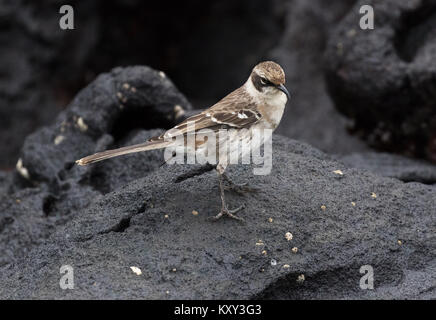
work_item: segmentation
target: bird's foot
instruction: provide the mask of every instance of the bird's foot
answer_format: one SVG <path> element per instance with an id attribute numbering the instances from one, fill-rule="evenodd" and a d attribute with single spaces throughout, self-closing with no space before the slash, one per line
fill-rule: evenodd
<path id="1" fill-rule="evenodd" d="M 210 218 L 211 220 L 216 221 L 220 219 L 221 217 L 226 216 L 231 217 L 229 218 L 235 219 L 239 221 L 244 221 L 244 219 L 235 215 L 235 214 L 243 209 L 244 209 L 245 206 L 243 205 L 235 209 L 231 210 L 228 209 L 227 206 L 223 206 L 221 210 L 217 215 Z"/>

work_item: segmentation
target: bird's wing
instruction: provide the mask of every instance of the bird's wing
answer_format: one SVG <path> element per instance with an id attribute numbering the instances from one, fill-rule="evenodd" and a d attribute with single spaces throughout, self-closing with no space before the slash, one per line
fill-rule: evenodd
<path id="1" fill-rule="evenodd" d="M 216 131 L 223 128 L 236 129 L 248 128 L 253 124 L 260 120 L 262 116 L 260 112 L 256 110 L 255 105 L 251 100 L 236 94 L 235 91 L 210 108 L 196 115 L 190 117 L 158 137 L 150 139 L 150 141 L 160 140 L 190 133 L 196 132 L 202 129 L 209 129 Z"/>

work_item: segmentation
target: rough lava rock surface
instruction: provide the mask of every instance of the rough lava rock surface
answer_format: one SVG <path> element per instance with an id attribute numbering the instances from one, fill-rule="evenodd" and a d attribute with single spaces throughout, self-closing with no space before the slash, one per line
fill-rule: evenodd
<path id="1" fill-rule="evenodd" d="M 274 141 L 274 158 L 272 174 L 265 176 L 254 176 L 249 166 L 230 168 L 231 175 L 238 181 L 246 180 L 262 190 L 245 196 L 229 193 L 228 199 L 232 207 L 244 202 L 247 208 L 239 214 L 245 218 L 245 223 L 227 219 L 212 223 L 208 217 L 218 212 L 220 205 L 215 172 L 207 172 L 176 183 L 176 177 L 193 169 L 188 166 L 176 165 L 161 168 L 110 193 L 96 196 L 87 207 L 77 211 L 71 221 L 59 229 L 43 244 L 36 247 L 13 265 L 2 268 L 0 298 L 131 298 L 160 299 L 310 298 L 434 298 L 436 281 L 435 232 L 436 188 L 416 183 L 407 183 L 344 167 L 312 147 L 278 136 Z M 376 276 L 375 291 L 359 289 L 360 269 L 363 265 L 372 265 Z M 74 266 L 75 290 L 62 290 L 59 286 L 59 268 L 63 265 Z M 132 272 L 133 265 L 141 270 L 141 276 Z M 294 235 L 290 242 L 284 237 L 288 231 Z M 343 176 L 332 172 L 341 169 Z M 293 246 L 299 249 L 295 254 L 292 250 Z M 197 216 L 192 214 L 193 209 L 199 212 Z M 302 274 L 305 282 L 298 281 Z"/>
<path id="2" fill-rule="evenodd" d="M 408 1 L 394 0 L 378 1 L 364 1 L 357 2 L 344 18 L 330 34 L 325 56 L 326 82 L 337 109 L 353 120 L 355 132 L 366 139 L 371 145 L 388 150 L 436 161 L 436 89 L 436 1 L 432 0 Z M 360 19 L 359 8 L 364 5 L 373 5 L 375 21 L 373 30 L 362 30 L 358 24 Z"/>
<path id="3" fill-rule="evenodd" d="M 142 123 L 133 131 L 122 124 L 138 117 L 154 118 L 156 124 L 165 127 L 182 118 L 178 106 L 189 110 L 189 104 L 167 78 L 147 67 L 131 67 L 104 74 L 80 93 L 52 126 L 42 129 L 28 137 L 22 151 L 22 165 L 14 175 L 1 175 L 0 180 L 11 183 L 8 189 L 3 188 L 0 204 L 0 298 L 53 298 L 57 299 L 112 298 L 181 299 L 206 298 L 240 299 L 259 298 L 293 298 L 300 299 L 329 298 L 436 298 L 436 187 L 417 183 L 407 183 L 346 166 L 311 146 L 279 136 L 274 137 L 273 169 L 269 176 L 253 176 L 251 166 L 230 167 L 229 172 L 235 181 L 247 181 L 259 191 L 242 195 L 227 192 L 231 208 L 243 203 L 247 206 L 240 214 L 247 221 L 243 223 L 228 219 L 212 222 L 207 219 L 220 209 L 216 172 L 207 170 L 190 175 L 197 166 L 177 165 L 160 166 L 162 159 L 161 151 L 125 156 L 87 167 L 73 166 L 75 159 L 100 149 L 142 141 L 160 131 Z M 74 269 L 75 290 L 62 290 L 59 286 L 61 265 L 71 265 Z M 372 265 L 375 275 L 375 290 L 361 290 L 359 284 L 362 265 Z M 135 274 L 130 267 L 140 268 L 142 275 Z M 292 241 L 284 236 L 292 232 Z"/>
<path id="4" fill-rule="evenodd" d="M 123 158 L 114 159 L 110 164 L 104 162 L 91 167 L 79 168 L 73 162 L 85 155 L 108 148 L 142 142 L 154 135 L 160 134 L 163 130 L 151 128 L 171 126 L 184 119 L 184 110 L 191 110 L 190 104 L 165 75 L 146 67 L 129 67 L 115 69 L 98 77 L 94 82 L 80 92 L 65 111 L 60 114 L 54 124 L 39 130 L 27 138 L 22 149 L 19 168 L 13 173 L 1 173 L 0 178 L 1 183 L 0 220 L 0 266 L 14 262 L 34 246 L 40 243 L 50 236 L 58 226 L 72 219 L 78 211 L 88 206 L 91 201 L 100 194 L 112 191 L 130 181 L 142 177 L 159 166 L 162 161 L 161 151 L 155 151 L 133 155 Z"/>

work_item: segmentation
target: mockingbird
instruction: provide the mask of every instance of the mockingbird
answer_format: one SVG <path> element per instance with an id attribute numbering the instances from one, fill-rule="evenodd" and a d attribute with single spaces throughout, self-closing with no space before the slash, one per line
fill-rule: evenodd
<path id="1" fill-rule="evenodd" d="M 143 143 L 139 144 L 101 152 L 88 156 L 76 161 L 80 165 L 87 165 L 99 161 L 126 154 L 151 150 L 169 147 L 174 145 L 174 138 L 182 137 L 186 147 L 184 152 L 197 154 L 210 152 L 206 139 L 195 140 L 194 147 L 189 148 L 186 143 L 189 135 L 195 135 L 199 130 L 208 129 L 217 134 L 224 129 L 234 129 L 230 133 L 216 140 L 216 148 L 218 159 L 216 168 L 219 179 L 220 196 L 222 204 L 221 211 L 212 218 L 216 220 L 225 215 L 240 220 L 244 220 L 234 214 L 244 208 L 243 206 L 230 210 L 227 205 L 224 192 L 224 180 L 232 187 L 240 188 L 246 184 L 238 185 L 233 183 L 225 173 L 229 157 L 219 153 L 218 144 L 239 145 L 231 142 L 237 141 L 242 142 L 242 150 L 228 149 L 228 153 L 236 152 L 244 154 L 254 148 L 260 148 L 263 143 L 260 139 L 257 143 L 253 143 L 253 131 L 269 129 L 271 133 L 278 126 L 283 114 L 286 102 L 291 97 L 285 86 L 285 74 L 283 70 L 277 63 L 270 61 L 264 61 L 255 66 L 245 84 L 228 95 L 208 109 L 187 119 L 161 135 L 154 137 Z"/>

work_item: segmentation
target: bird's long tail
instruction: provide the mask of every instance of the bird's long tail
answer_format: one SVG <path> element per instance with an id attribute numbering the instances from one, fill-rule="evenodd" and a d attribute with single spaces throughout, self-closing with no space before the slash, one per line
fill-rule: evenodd
<path id="1" fill-rule="evenodd" d="M 157 149 L 164 148 L 171 144 L 171 141 L 148 141 L 148 142 L 120 148 L 96 153 L 92 155 L 82 158 L 76 161 L 77 164 L 82 166 L 122 155 L 139 152 L 147 151 Z"/>

